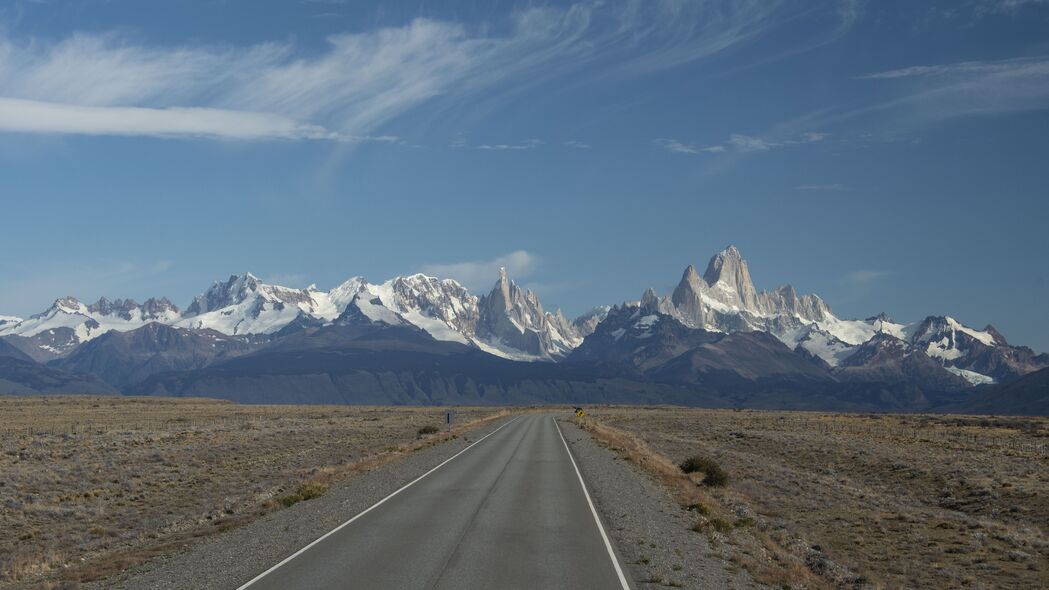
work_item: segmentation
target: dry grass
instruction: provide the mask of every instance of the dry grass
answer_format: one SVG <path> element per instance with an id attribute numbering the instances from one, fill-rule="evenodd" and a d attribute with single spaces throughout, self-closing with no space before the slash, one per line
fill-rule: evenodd
<path id="1" fill-rule="evenodd" d="M 180 549 L 202 537 L 242 525 L 271 510 L 322 495 L 335 482 L 382 465 L 412 451 L 440 443 L 481 423 L 506 414 L 505 410 L 459 407 L 456 428 L 417 438 L 419 429 L 442 423 L 443 408 L 389 408 L 341 406 L 242 406 L 214 400 L 60 396 L 0 399 L 0 587 L 19 585 L 49 587 L 59 583 L 100 579 L 155 556 Z"/>
<path id="2" fill-rule="evenodd" d="M 587 429 L 628 458 L 651 470 L 684 505 L 698 504 L 710 511 L 708 516 L 697 515 L 696 528 L 730 548 L 733 560 L 747 568 L 757 579 L 781 587 L 988 588 L 1047 588 L 1049 579 L 1049 420 L 1038 418 L 999 418 L 948 416 L 835 414 L 654 408 L 591 408 Z M 707 488 L 687 479 L 674 464 L 694 454 L 715 459 L 732 477 L 725 488 Z"/>

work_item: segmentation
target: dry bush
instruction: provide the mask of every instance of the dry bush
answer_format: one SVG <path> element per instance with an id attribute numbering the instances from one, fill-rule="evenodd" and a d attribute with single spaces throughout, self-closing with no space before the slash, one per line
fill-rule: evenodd
<path id="1" fill-rule="evenodd" d="M 678 465 L 683 473 L 690 474 L 699 472 L 704 474 L 702 481 L 703 484 L 713 487 L 725 486 L 728 482 L 728 475 L 718 463 L 711 458 L 695 455 L 687 458 Z"/>
<path id="2" fill-rule="evenodd" d="M 308 481 L 302 484 L 291 494 L 284 496 L 279 499 L 280 504 L 285 507 L 289 507 L 299 502 L 306 501 L 320 497 L 328 491 L 329 485 L 313 480 L 315 481 Z"/>

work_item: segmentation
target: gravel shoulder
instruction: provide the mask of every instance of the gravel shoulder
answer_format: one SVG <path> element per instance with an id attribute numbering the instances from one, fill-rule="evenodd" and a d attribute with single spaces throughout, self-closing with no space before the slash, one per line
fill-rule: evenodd
<path id="1" fill-rule="evenodd" d="M 762 588 L 746 572 L 729 561 L 727 553 L 712 547 L 706 536 L 690 530 L 696 516 L 677 505 L 666 490 L 632 463 L 619 459 L 615 453 L 594 441 L 591 437 L 568 420 L 559 420 L 560 425 L 599 512 L 629 574 L 639 589 L 665 587 L 702 588 Z"/>
<path id="2" fill-rule="evenodd" d="M 508 417 L 472 431 L 468 435 L 416 451 L 396 461 L 336 484 L 323 496 L 268 514 L 245 526 L 204 540 L 185 552 L 156 558 L 142 565 L 83 588 L 177 590 L 234 589 L 285 558 L 468 446 L 473 441 L 498 428 L 512 418 Z"/>

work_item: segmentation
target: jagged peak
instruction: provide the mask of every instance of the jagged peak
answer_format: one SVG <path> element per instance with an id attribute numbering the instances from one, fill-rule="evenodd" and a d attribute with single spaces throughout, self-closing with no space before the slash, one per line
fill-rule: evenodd
<path id="1" fill-rule="evenodd" d="M 749 273 L 746 262 L 739 251 L 735 246 L 731 245 L 712 257 L 709 262 L 703 277 L 706 283 L 712 286 L 719 282 L 724 276 L 725 271 L 730 271 L 735 275 L 746 274 L 749 281 Z M 731 278 L 735 279 L 736 275 Z"/>
<path id="2" fill-rule="evenodd" d="M 84 306 L 76 297 L 70 296 L 66 296 L 56 299 L 53 303 L 51 307 L 48 311 L 57 310 L 68 312 L 78 312 Z"/>

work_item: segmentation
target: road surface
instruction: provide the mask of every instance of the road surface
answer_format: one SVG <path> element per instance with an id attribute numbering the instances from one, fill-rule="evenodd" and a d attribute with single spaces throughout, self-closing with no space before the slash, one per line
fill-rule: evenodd
<path id="1" fill-rule="evenodd" d="M 555 421 L 550 415 L 527 415 L 510 420 L 484 438 L 247 583 L 240 590 L 343 589 L 555 589 L 625 589 L 630 587 Z"/>

